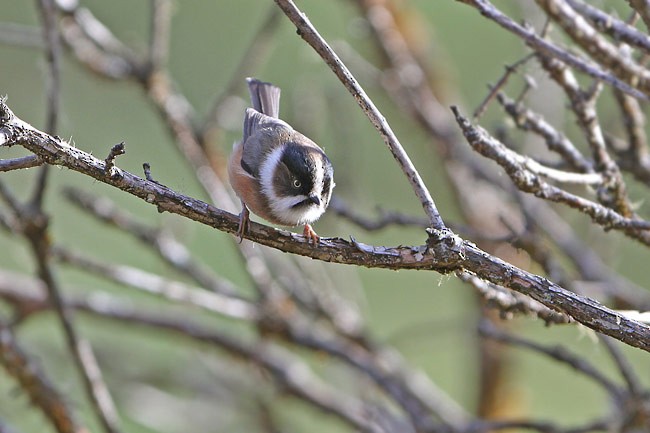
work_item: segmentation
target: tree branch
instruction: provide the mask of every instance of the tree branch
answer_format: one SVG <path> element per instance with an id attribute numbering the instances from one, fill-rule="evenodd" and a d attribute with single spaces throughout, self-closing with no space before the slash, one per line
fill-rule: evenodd
<path id="1" fill-rule="evenodd" d="M 630 319 L 603 306 L 594 300 L 577 295 L 543 278 L 520 269 L 486 253 L 470 242 L 462 241 L 454 235 L 443 235 L 433 229 L 427 245 L 388 247 L 366 245 L 353 240 L 349 242 L 339 238 L 322 238 L 319 248 L 314 248 L 303 236 L 253 223 L 245 237 L 260 244 L 284 251 L 324 261 L 377 268 L 434 270 L 443 273 L 464 269 L 481 278 L 527 295 L 550 308 L 567 314 L 579 322 L 597 331 L 644 350 L 650 351 L 650 327 Z M 234 234 L 238 228 L 238 217 L 201 201 L 178 193 L 160 184 L 143 179 L 116 167 L 112 176 L 107 176 L 105 171 L 106 163 L 56 137 L 49 136 L 17 118 L 4 103 L 0 103 L 0 132 L 9 137 L 6 145 L 20 145 L 37 154 L 49 164 L 64 166 L 122 190 L 156 206 L 161 213 L 165 211 L 179 215 L 228 233 Z"/>
<path id="2" fill-rule="evenodd" d="M 624 81 L 606 71 L 602 70 L 600 66 L 588 60 L 574 54 L 538 36 L 532 28 L 520 25 L 504 14 L 487 0 L 457 0 L 476 8 L 484 16 L 494 21 L 501 26 L 519 37 L 531 48 L 540 53 L 560 60 L 570 65 L 580 71 L 590 76 L 613 86 L 633 96 L 642 100 L 648 100 L 648 92 L 650 92 L 650 82 L 643 83 L 645 87 L 640 91 Z"/>
<path id="3" fill-rule="evenodd" d="M 39 407 L 43 413 L 49 420 L 58 433 L 81 433 L 87 431 L 79 427 L 64 399 L 53 386 L 49 380 L 33 361 L 29 359 L 22 349 L 18 345 L 13 334 L 6 325 L 0 321 L 0 363 L 10 375 L 15 378 L 35 406 Z"/>
<path id="4" fill-rule="evenodd" d="M 444 229 L 445 225 L 425 184 L 397 137 L 383 115 L 368 96 L 349 70 L 311 23 L 303 12 L 299 10 L 292 0 L 275 0 L 278 5 L 297 28 L 299 34 L 321 57 L 354 98 L 373 125 L 380 133 L 391 153 L 408 179 L 416 195 L 421 202 L 432 228 L 440 230 Z"/>

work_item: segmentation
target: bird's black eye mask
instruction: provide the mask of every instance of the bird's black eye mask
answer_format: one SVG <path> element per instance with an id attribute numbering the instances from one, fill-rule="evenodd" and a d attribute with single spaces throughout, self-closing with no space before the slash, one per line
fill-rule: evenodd
<path id="1" fill-rule="evenodd" d="M 286 166 L 289 178 L 282 182 L 283 186 L 288 189 L 284 192 L 290 195 L 309 195 L 312 191 L 314 187 L 314 181 L 313 174 L 316 170 L 316 163 L 312 154 L 313 149 L 293 143 L 289 143 L 286 147 L 284 152 L 281 158 L 281 162 Z"/>

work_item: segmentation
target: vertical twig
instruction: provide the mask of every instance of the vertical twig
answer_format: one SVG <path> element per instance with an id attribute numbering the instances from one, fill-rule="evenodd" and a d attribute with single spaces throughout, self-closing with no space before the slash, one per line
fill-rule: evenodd
<path id="1" fill-rule="evenodd" d="M 48 229 L 48 218 L 43 211 L 43 200 L 47 187 L 48 165 L 44 165 L 40 171 L 32 200 L 26 208 L 14 208 L 25 224 L 24 234 L 30 242 L 37 264 L 39 277 L 47 287 L 48 297 L 54 308 L 61 323 L 69 349 L 72 354 L 96 413 L 107 433 L 115 433 L 119 431 L 117 427 L 118 419 L 114 405 L 105 385 L 90 345 L 85 341 L 79 338 L 73 325 L 71 316 L 65 305 L 59 288 L 49 263 L 49 253 L 50 247 Z M 38 0 L 43 26 L 48 68 L 48 88 L 46 128 L 50 134 L 55 134 L 57 127 L 60 98 L 60 59 L 61 49 L 56 20 L 56 7 L 53 0 Z"/>
<path id="2" fill-rule="evenodd" d="M 56 26 L 56 9 L 53 0 L 37 0 L 41 16 L 47 66 L 47 79 L 46 90 L 47 94 L 46 105 L 46 126 L 45 130 L 50 134 L 55 135 L 57 126 L 60 101 L 60 57 L 61 47 L 58 32 Z M 49 165 L 44 165 L 40 168 L 33 194 L 32 201 L 33 206 L 40 207 L 44 197 L 47 184 L 49 169 Z"/>
<path id="3" fill-rule="evenodd" d="M 150 0 L 151 4 L 151 18 L 148 63 L 151 70 L 158 70 L 166 65 L 169 52 L 169 44 L 172 8 L 172 2 L 169 0 Z"/>
<path id="4" fill-rule="evenodd" d="M 103 427 L 107 433 L 118 433 L 118 418 L 113 402 L 101 376 L 101 371 L 98 366 L 90 345 L 84 340 L 78 337 L 72 322 L 72 317 L 61 295 L 60 289 L 49 264 L 49 237 L 47 233 L 47 219 L 43 214 L 31 216 L 25 229 L 25 235 L 29 240 L 37 262 L 38 275 L 47 288 L 48 298 L 59 318 L 64 331 L 67 344 L 82 378 L 85 387 L 94 409 Z"/>

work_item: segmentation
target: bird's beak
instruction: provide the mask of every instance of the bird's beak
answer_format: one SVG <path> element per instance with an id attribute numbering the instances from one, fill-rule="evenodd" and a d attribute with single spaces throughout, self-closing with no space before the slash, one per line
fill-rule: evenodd
<path id="1" fill-rule="evenodd" d="M 308 197 L 309 201 L 310 201 L 318 206 L 322 203 L 321 202 L 320 198 L 316 195 L 314 194 L 310 194 Z"/>

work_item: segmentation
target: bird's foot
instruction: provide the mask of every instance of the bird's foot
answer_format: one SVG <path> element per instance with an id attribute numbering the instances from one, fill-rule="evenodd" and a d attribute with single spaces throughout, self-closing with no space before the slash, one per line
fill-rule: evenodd
<path id="1" fill-rule="evenodd" d="M 314 246 L 316 246 L 317 247 L 320 241 L 320 237 L 318 235 L 313 229 L 310 224 L 305 224 L 303 233 L 310 243 L 313 242 Z"/>
<path id="2" fill-rule="evenodd" d="M 238 229 L 236 234 L 239 238 L 239 243 L 241 243 L 245 234 L 249 231 L 250 227 L 250 212 L 245 204 L 242 201 L 242 210 L 239 216 L 239 224 Z"/>

